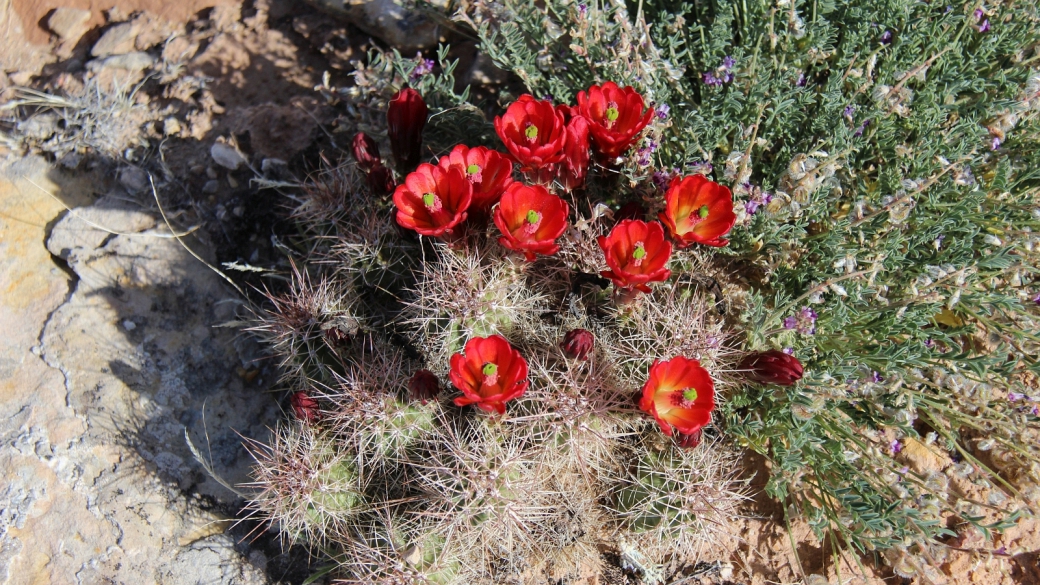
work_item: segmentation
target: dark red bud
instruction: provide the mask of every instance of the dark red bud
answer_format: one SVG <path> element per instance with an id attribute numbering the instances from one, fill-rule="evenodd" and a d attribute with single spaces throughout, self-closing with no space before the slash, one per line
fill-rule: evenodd
<path id="1" fill-rule="evenodd" d="M 771 351 L 750 354 L 740 363 L 740 369 L 746 370 L 745 375 L 751 380 L 765 384 L 774 384 L 787 386 L 792 385 L 803 377 L 803 367 L 799 360 L 793 356 L 778 350 L 769 350 Z"/>
<path id="2" fill-rule="evenodd" d="M 412 88 L 403 88 L 394 95 L 389 103 L 387 116 L 388 124 L 388 135 L 393 155 L 400 169 L 404 172 L 413 170 L 419 163 L 421 156 L 422 133 L 426 122 L 428 109 L 421 95 Z"/>
<path id="3" fill-rule="evenodd" d="M 560 344 L 561 348 L 568 357 L 580 360 L 586 360 L 593 349 L 594 341 L 594 337 L 592 333 L 584 329 L 575 329 L 568 332 Z"/>
<path id="4" fill-rule="evenodd" d="M 429 401 L 435 399 L 440 392 L 441 388 L 437 376 L 430 371 L 425 369 L 417 370 L 409 382 L 410 397 L 414 400 L 419 400 L 424 406 Z"/>
<path id="5" fill-rule="evenodd" d="M 363 132 L 359 132 L 354 137 L 352 144 L 352 154 L 357 163 L 359 168 L 367 172 L 371 171 L 378 166 L 382 165 L 378 146 L 374 139 Z"/>
<path id="6" fill-rule="evenodd" d="M 290 402 L 296 418 L 309 424 L 317 420 L 319 413 L 319 406 L 316 400 L 303 391 L 299 391 L 291 394 Z"/>
<path id="7" fill-rule="evenodd" d="M 367 176 L 368 184 L 373 194 L 379 196 L 383 196 L 393 192 L 397 186 L 392 171 L 380 163 L 376 165 L 373 169 L 369 171 Z"/>
<path id="8" fill-rule="evenodd" d="M 696 448 L 701 443 L 702 437 L 702 430 L 698 428 L 695 432 L 687 434 L 677 432 L 675 438 L 678 445 L 683 448 Z"/>
<path id="9" fill-rule="evenodd" d="M 645 220 L 647 212 L 646 208 L 641 203 L 634 201 L 630 201 L 624 205 L 614 214 L 614 218 L 617 223 L 627 219 L 639 220 L 641 221 Z"/>

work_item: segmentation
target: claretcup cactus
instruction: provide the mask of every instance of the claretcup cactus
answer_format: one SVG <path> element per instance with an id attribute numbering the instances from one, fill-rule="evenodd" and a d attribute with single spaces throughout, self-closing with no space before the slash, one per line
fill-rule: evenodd
<path id="1" fill-rule="evenodd" d="M 288 295 L 274 296 L 256 328 L 282 357 L 287 379 L 302 388 L 293 404 L 301 419 L 278 436 L 276 454 L 258 453 L 256 510 L 296 538 L 341 551 L 341 577 L 349 582 L 427 582 L 449 584 L 500 580 L 532 571 L 565 577 L 602 563 L 600 548 L 635 543 L 656 563 L 688 557 L 713 538 L 707 527 L 724 525 L 740 494 L 728 471 L 730 450 L 709 431 L 717 381 L 725 389 L 739 352 L 727 349 L 716 300 L 697 282 L 707 265 L 705 252 L 694 248 L 676 251 L 661 223 L 630 219 L 612 222 L 609 209 L 570 189 L 580 185 L 589 193 L 613 192 L 612 181 L 591 166 L 590 126 L 599 124 L 599 144 L 616 155 L 634 145 L 651 112 L 632 88 L 606 87 L 625 103 L 589 106 L 598 119 L 525 96 L 497 123 L 510 150 L 528 166 L 522 179 L 507 156 L 484 147 L 453 146 L 440 161 L 421 162 L 401 179 L 391 200 L 348 174 L 347 208 L 338 213 L 299 215 L 319 263 L 298 270 Z M 655 367 L 684 360 L 697 365 L 698 378 L 677 391 L 698 392 L 697 428 L 675 424 L 704 444 L 681 455 L 654 420 L 671 414 L 639 408 L 639 390 L 655 379 Z M 373 140 L 356 139 L 354 156 L 367 173 L 381 167 Z M 349 315 L 358 324 L 348 337 L 325 340 L 326 321 L 340 322 Z M 654 508 L 653 497 L 669 506 L 696 505 L 696 512 L 674 514 Z M 298 470 L 311 483 L 285 481 L 285 469 Z"/>

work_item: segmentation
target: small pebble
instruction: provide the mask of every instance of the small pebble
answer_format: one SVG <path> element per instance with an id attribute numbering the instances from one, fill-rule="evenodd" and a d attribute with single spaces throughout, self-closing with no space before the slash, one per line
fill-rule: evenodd
<path id="1" fill-rule="evenodd" d="M 129 320 L 124 320 L 122 324 L 124 328 L 128 331 L 133 331 L 138 326 L 133 321 Z"/>

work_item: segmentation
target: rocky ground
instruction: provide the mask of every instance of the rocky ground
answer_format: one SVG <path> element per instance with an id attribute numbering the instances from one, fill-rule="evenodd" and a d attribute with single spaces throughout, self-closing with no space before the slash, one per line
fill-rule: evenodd
<path id="1" fill-rule="evenodd" d="M 232 267 L 247 265 L 285 269 L 280 237 L 288 229 L 279 210 L 282 193 L 257 187 L 250 179 L 291 180 L 317 168 L 322 155 L 336 161 L 356 128 L 355 114 L 328 104 L 315 89 L 326 75 L 333 86 L 349 85 L 354 63 L 383 38 L 413 52 L 449 34 L 426 19 L 392 20 L 393 2 L 376 1 L 331 17 L 292 0 L 182 0 L 0 0 L 0 262 L 0 471 L 0 583 L 300 583 L 321 566 L 303 550 L 283 550 L 275 534 L 251 522 L 242 507 L 251 460 L 241 438 L 264 440 L 285 406 L 285 393 L 273 385 L 277 374 L 254 342 L 234 326 L 256 288 L 277 282 Z M 795 583 L 814 573 L 835 575 L 832 556 L 801 524 L 785 525 L 782 511 L 762 496 L 731 527 L 743 544 L 690 571 L 689 583 Z M 1026 524 L 996 543 L 1005 554 L 951 553 L 941 578 L 951 583 L 1039 583 L 1036 528 Z M 454 36 L 460 85 L 474 83 L 491 99 L 512 81 L 475 52 L 473 40 Z M 842 583 L 899 583 L 899 578 L 867 558 L 843 560 Z M 751 485 L 764 485 L 765 465 L 752 461 Z M 589 583 L 632 581 L 619 570 Z M 984 548 L 973 535 L 964 535 L 959 548 Z M 232 270 L 234 285 L 216 270 Z M 338 10 L 343 3 L 315 1 Z"/>

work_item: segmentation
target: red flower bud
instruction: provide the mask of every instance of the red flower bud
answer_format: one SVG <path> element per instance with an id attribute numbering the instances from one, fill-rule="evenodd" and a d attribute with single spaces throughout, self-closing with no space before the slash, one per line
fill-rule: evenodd
<path id="1" fill-rule="evenodd" d="M 676 442 L 681 448 L 696 448 L 701 443 L 702 437 L 702 430 L 698 429 L 692 433 L 677 433 Z"/>
<path id="2" fill-rule="evenodd" d="M 699 431 L 711 421 L 711 412 L 714 408 L 714 383 L 709 373 L 697 361 L 680 356 L 667 361 L 656 360 L 650 368 L 648 379 L 643 388 L 640 408 L 655 418 L 664 434 L 672 437 L 674 428 L 679 433 L 681 446 L 695 446 L 699 441 Z"/>
<path id="3" fill-rule="evenodd" d="M 393 192 L 397 186 L 392 171 L 378 162 L 375 167 L 368 172 L 367 177 L 367 181 L 370 189 L 374 195 L 383 196 Z"/>
<path id="4" fill-rule="evenodd" d="M 393 198 L 397 211 L 396 217 L 398 224 L 426 236 L 443 236 L 466 219 L 472 196 L 472 186 L 459 169 L 453 168 L 447 170 L 424 163 L 406 177 L 405 182 L 396 188 Z"/>
<path id="5" fill-rule="evenodd" d="M 594 337 L 592 333 L 584 329 L 575 329 L 566 333 L 564 338 L 560 345 L 561 348 L 568 357 L 579 360 L 587 360 L 588 356 L 592 351 L 594 343 Z"/>
<path id="6" fill-rule="evenodd" d="M 674 177 L 665 195 L 666 205 L 665 210 L 659 214 L 659 218 L 679 244 L 683 248 L 695 243 L 718 247 L 727 245 L 729 241 L 722 238 L 735 224 L 736 216 L 733 210 L 732 193 L 729 189 L 709 180 L 702 175 L 696 175 L 684 178 Z"/>
<path id="7" fill-rule="evenodd" d="M 527 362 L 509 343 L 506 339 L 497 334 L 486 338 L 472 338 L 466 344 L 464 350 L 465 354 L 456 354 L 451 357 L 450 379 L 457 389 L 463 392 L 464 396 L 455 398 L 454 402 L 458 407 L 474 404 L 479 408 L 488 412 L 505 414 L 505 402 L 523 395 L 529 384 L 525 379 L 528 374 Z"/>
<path id="8" fill-rule="evenodd" d="M 394 95 L 389 103 L 387 115 L 388 125 L 388 135 L 391 146 L 392 153 L 400 169 L 411 170 L 419 163 L 421 156 L 422 133 L 427 119 L 428 108 L 418 92 L 410 88 L 403 88 Z"/>
<path id="9" fill-rule="evenodd" d="M 429 401 L 434 400 L 441 390 L 438 377 L 430 371 L 425 369 L 419 369 L 412 377 L 409 381 L 409 389 L 412 400 L 419 400 L 424 406 Z"/>
<path id="10" fill-rule="evenodd" d="M 740 363 L 740 369 L 747 370 L 746 375 L 751 380 L 765 384 L 773 384 L 789 386 L 801 379 L 803 375 L 803 367 L 799 360 L 793 356 L 778 350 L 769 350 L 771 351 L 750 354 Z"/>
<path id="11" fill-rule="evenodd" d="M 363 132 L 359 132 L 354 137 L 352 143 L 352 154 L 357 163 L 359 168 L 367 172 L 382 164 L 377 143 L 369 136 Z"/>
<path id="12" fill-rule="evenodd" d="M 610 270 L 601 272 L 603 276 L 613 281 L 616 287 L 628 289 L 634 288 L 647 293 L 652 292 L 646 283 L 667 280 L 672 273 L 666 268 L 671 252 L 671 244 L 665 240 L 663 229 L 658 222 L 645 222 L 638 220 L 624 220 L 617 224 L 608 236 L 599 236 L 598 241 Z"/>
<path id="13" fill-rule="evenodd" d="M 449 155 L 440 158 L 437 165 L 446 170 L 451 167 L 458 167 L 473 186 L 471 210 L 484 212 L 497 203 L 508 186 L 513 183 L 513 163 L 503 154 L 482 146 L 471 148 L 461 144 L 455 146 Z"/>
<path id="14" fill-rule="evenodd" d="M 525 94 L 508 107 L 504 115 L 494 119 L 496 132 L 512 155 L 526 169 L 540 169 L 559 162 L 564 159 L 565 127 L 565 115 L 546 100 L 535 100 L 531 95 Z"/>
<path id="15" fill-rule="evenodd" d="M 602 86 L 594 85 L 589 88 L 587 94 L 583 91 L 578 93 L 577 98 L 576 114 L 585 118 L 589 124 L 594 148 L 602 159 L 611 160 L 623 155 L 637 140 L 654 115 L 654 108 L 648 108 L 644 111 L 644 100 L 631 86 L 620 88 L 613 82 L 606 82 Z"/>
<path id="16" fill-rule="evenodd" d="M 536 254 L 549 255 L 555 254 L 560 248 L 554 241 L 566 230 L 569 207 L 561 198 L 551 194 L 543 187 L 539 185 L 530 186 L 515 182 L 507 189 L 493 215 L 494 222 L 503 235 L 498 241 L 506 248 L 523 253 L 528 261 L 535 260 Z"/>
<path id="17" fill-rule="evenodd" d="M 559 166 L 559 173 L 558 177 L 562 185 L 569 190 L 579 189 L 583 187 L 589 167 L 590 156 L 589 135 L 589 124 L 585 118 L 578 116 L 572 118 L 566 126 L 566 138 L 564 148 L 565 159 Z"/>
<path id="18" fill-rule="evenodd" d="M 297 391 L 290 396 L 290 403 L 296 418 L 309 424 L 315 422 L 319 415 L 319 406 L 316 400 L 303 391 Z"/>

